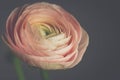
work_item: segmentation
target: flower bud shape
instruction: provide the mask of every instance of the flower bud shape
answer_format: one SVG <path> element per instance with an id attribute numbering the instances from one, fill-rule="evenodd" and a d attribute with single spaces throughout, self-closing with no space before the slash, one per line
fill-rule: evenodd
<path id="1" fill-rule="evenodd" d="M 82 28 L 77 20 L 69 13 L 59 6 L 54 4 L 43 2 L 40 2 L 29 5 L 25 5 L 21 7 L 16 8 L 12 11 L 7 20 L 6 25 L 6 30 L 5 34 L 3 38 L 4 40 L 8 45 L 15 53 L 16 55 L 24 61 L 33 66 L 38 67 L 44 69 L 52 70 L 59 69 L 66 69 L 71 68 L 78 64 L 81 60 L 85 52 L 89 42 L 89 38 L 87 32 Z"/>

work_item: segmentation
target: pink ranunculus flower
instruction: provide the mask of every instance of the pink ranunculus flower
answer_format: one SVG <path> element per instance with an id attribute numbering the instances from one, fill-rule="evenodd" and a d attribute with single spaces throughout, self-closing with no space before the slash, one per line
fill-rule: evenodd
<path id="1" fill-rule="evenodd" d="M 9 16 L 6 23 L 6 30 L 4 39 L 5 41 L 8 45 L 15 53 L 16 55 L 29 64 L 33 66 L 42 68 L 43 69 L 64 69 L 71 68 L 78 64 L 81 60 L 84 54 L 89 42 L 89 38 L 87 32 L 83 29 L 75 18 L 70 14 L 59 6 L 58 5 L 42 2 L 40 3 L 35 3 L 31 5 L 25 5 L 21 7 L 15 8 Z"/>

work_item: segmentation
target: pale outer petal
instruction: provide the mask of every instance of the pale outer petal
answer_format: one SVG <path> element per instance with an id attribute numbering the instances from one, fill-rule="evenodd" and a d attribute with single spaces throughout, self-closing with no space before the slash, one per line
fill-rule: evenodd
<path id="1" fill-rule="evenodd" d="M 78 55 L 76 59 L 73 64 L 68 67 L 71 68 L 78 64 L 82 59 L 85 52 L 88 46 L 89 42 L 89 37 L 87 32 L 82 28 L 82 36 L 81 40 L 79 44 L 78 51 Z"/>
<path id="2" fill-rule="evenodd" d="M 44 69 L 49 70 L 62 69 L 64 69 L 64 65 L 59 64 L 59 62 L 51 62 L 45 61 L 41 61 L 37 58 L 35 56 L 27 55 L 22 56 L 24 55 L 21 56 L 21 57 L 24 61 L 33 66 Z"/>

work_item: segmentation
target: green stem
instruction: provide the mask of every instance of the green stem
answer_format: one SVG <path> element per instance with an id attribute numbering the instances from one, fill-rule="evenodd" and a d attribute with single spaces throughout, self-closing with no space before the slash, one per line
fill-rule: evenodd
<path id="1" fill-rule="evenodd" d="M 44 80 L 49 80 L 48 73 L 46 70 L 42 70 L 42 73 Z"/>
<path id="2" fill-rule="evenodd" d="M 20 60 L 18 58 L 14 57 L 14 63 L 16 72 L 18 76 L 18 79 L 21 80 L 25 80 L 25 79 L 22 68 Z"/>

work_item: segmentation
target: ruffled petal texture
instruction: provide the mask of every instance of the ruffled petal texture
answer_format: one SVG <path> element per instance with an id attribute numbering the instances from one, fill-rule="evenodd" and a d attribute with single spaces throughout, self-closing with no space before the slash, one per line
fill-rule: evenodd
<path id="1" fill-rule="evenodd" d="M 16 55 L 29 64 L 33 66 L 42 68 L 43 69 L 64 69 L 71 68 L 78 64 L 81 60 L 85 52 L 89 42 L 89 38 L 87 32 L 83 29 L 75 18 L 70 14 L 59 6 L 54 4 L 43 2 L 39 2 L 41 3 L 36 3 L 29 5 L 25 5 L 21 7 L 19 7 L 13 10 L 9 16 L 6 23 L 6 30 L 4 38 L 4 40 L 8 45 L 15 53 Z"/>

